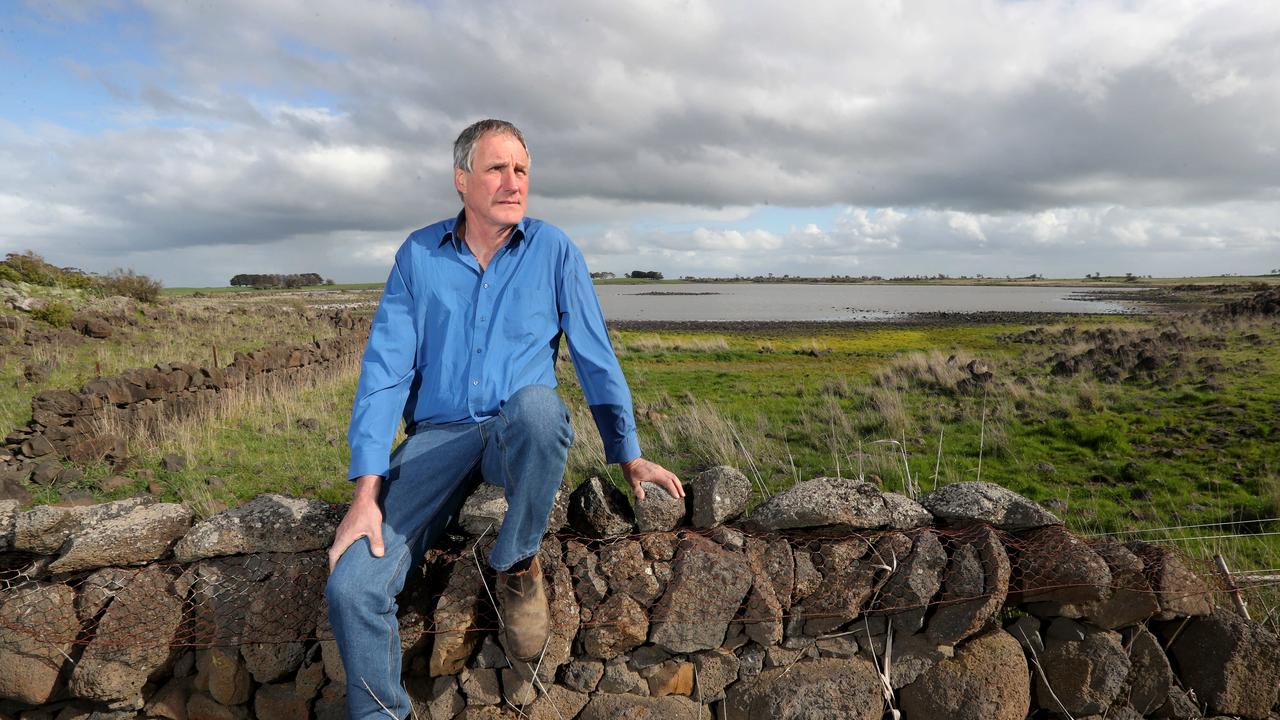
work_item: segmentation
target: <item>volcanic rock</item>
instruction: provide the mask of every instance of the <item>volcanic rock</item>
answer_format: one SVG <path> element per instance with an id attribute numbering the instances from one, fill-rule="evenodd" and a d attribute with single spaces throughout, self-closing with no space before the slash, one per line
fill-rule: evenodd
<path id="1" fill-rule="evenodd" d="M 751 584 L 751 573 L 741 556 L 728 552 L 705 538 L 692 536 L 681 545 L 674 562 L 673 577 L 664 594 L 653 608 L 649 641 L 674 653 L 684 653 L 716 648 L 724 641 L 727 628 L 737 611 Z"/>
<path id="2" fill-rule="evenodd" d="M 1196 697 L 1216 714 L 1264 718 L 1277 701 L 1277 692 L 1280 687 L 1280 639 L 1260 625 L 1220 608 L 1208 616 L 1192 619 L 1173 640 L 1169 654 L 1176 663 L 1184 686 L 1195 691 Z"/>
<path id="3" fill-rule="evenodd" d="M 13 546 L 15 550 L 45 555 L 56 554 L 70 535 L 84 527 L 91 527 L 111 519 L 131 513 L 134 509 L 153 502 L 152 498 L 128 498 L 98 505 L 75 507 L 38 506 L 26 512 L 18 514 L 15 520 Z"/>
<path id="4" fill-rule="evenodd" d="M 300 552 L 328 548 L 340 518 L 341 510 L 319 500 L 288 497 L 276 494 L 264 494 L 245 504 L 219 513 L 197 524 L 174 547 L 174 557 L 181 563 L 210 557 L 263 552 Z"/>
<path id="5" fill-rule="evenodd" d="M 605 694 L 595 696 L 590 699 L 577 717 L 577 720 L 645 720 L 661 718 L 688 718 L 692 720 L 711 720 L 710 709 L 687 697 L 673 695 L 655 698 L 626 695 L 615 695 Z"/>
<path id="6" fill-rule="evenodd" d="M 943 576 L 942 595 L 938 606 L 926 626 L 928 637 L 938 645 L 954 645 L 977 632 L 997 617 L 1006 600 L 1011 576 L 1011 566 L 1003 546 L 993 530 L 983 525 L 977 525 L 952 538 L 956 545 Z"/>
<path id="7" fill-rule="evenodd" d="M 1034 502 L 1002 487 L 988 482 L 960 482 L 945 486 L 925 495 L 921 500 L 921 505 L 936 517 L 948 524 L 957 525 L 982 523 L 1007 531 L 1021 530 L 1051 525 L 1061 525 L 1062 521 Z"/>
<path id="8" fill-rule="evenodd" d="M 151 566 L 136 574 L 128 585 L 116 595 L 98 623 L 96 637 L 85 649 L 68 682 L 68 689 L 75 696 L 104 702 L 137 699 L 149 676 L 170 657 L 170 646 L 183 614 L 183 600 L 174 593 L 172 578 L 161 567 Z"/>
<path id="9" fill-rule="evenodd" d="M 75 592 L 70 587 L 60 584 L 32 584 L 0 593 L 0 628 L 6 628 L 0 635 L 0 697 L 37 705 L 47 702 L 54 696 L 60 674 L 69 660 L 69 654 L 80 628 L 74 606 Z"/>
<path id="10" fill-rule="evenodd" d="M 93 524 L 82 525 L 70 534 L 61 549 L 61 554 L 48 568 L 53 573 L 73 572 L 102 567 L 140 564 L 164 557 L 172 546 L 191 526 L 192 510 L 182 505 L 167 502 L 136 506 L 124 514 L 108 518 Z"/>
<path id="11" fill-rule="evenodd" d="M 644 499 L 636 500 L 635 513 L 638 528 L 641 533 L 666 532 L 676 528 L 682 521 L 687 513 L 686 498 L 673 497 L 665 488 L 653 483 L 646 482 L 642 485 L 645 495 Z"/>
<path id="12" fill-rule="evenodd" d="M 634 530 L 633 513 L 625 495 L 609 482 L 603 481 L 597 477 L 591 477 L 576 488 L 570 496 L 569 523 L 576 530 L 586 536 L 596 538 L 610 538 L 629 534 Z"/>
<path id="13" fill-rule="evenodd" d="M 1030 703 L 1030 676 L 1026 659 L 1017 640 L 1002 630 L 996 630 L 970 640 L 957 648 L 953 658 L 940 661 L 899 692 L 902 713 L 909 718 L 947 718 L 951 720 L 1020 720 L 1027 716 Z"/>
<path id="14" fill-rule="evenodd" d="M 860 658 L 845 659 L 822 658 L 788 666 L 763 670 L 754 683 L 737 683 L 729 688 L 725 705 L 725 717 L 729 720 L 753 720 L 757 718 L 770 718 L 776 720 L 880 720 L 882 704 L 880 682 L 875 667 L 867 660 Z"/>
<path id="15" fill-rule="evenodd" d="M 737 469 L 727 466 L 716 466 L 700 474 L 689 482 L 686 486 L 689 498 L 691 520 L 693 525 L 700 528 L 711 528 L 729 521 L 739 516 L 746 511 L 751 493 L 751 482 Z"/>
<path id="16" fill-rule="evenodd" d="M 909 529 L 928 524 L 932 516 L 916 502 L 895 493 L 881 492 L 873 483 L 841 478 L 820 477 L 793 486 L 763 502 L 745 522 L 753 530 L 776 530 L 830 526 L 835 529 L 850 530 L 885 528 Z"/>
<path id="17" fill-rule="evenodd" d="M 1036 706 L 1058 713 L 1068 713 L 1075 717 L 1105 714 L 1120 696 L 1131 668 L 1131 661 L 1120 641 L 1120 634 L 1081 625 L 1079 629 L 1083 639 L 1061 639 L 1050 632 L 1045 639 L 1045 651 L 1038 659 L 1043 672 L 1036 675 Z"/>

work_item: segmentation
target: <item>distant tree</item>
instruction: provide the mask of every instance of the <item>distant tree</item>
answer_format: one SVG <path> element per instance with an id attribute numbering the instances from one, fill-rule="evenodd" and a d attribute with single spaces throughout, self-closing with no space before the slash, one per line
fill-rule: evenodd
<path id="1" fill-rule="evenodd" d="M 332 284 L 332 281 L 326 281 L 319 273 L 285 274 L 237 274 L 231 278 L 230 283 L 231 287 L 252 287 L 260 289 L 277 288 L 292 288 L 317 285 Z"/>
<path id="2" fill-rule="evenodd" d="M 659 280 L 663 279 L 663 274 L 658 271 L 650 271 L 632 270 L 627 276 L 628 278 L 637 279 L 652 279 Z"/>
<path id="3" fill-rule="evenodd" d="M 592 279 L 610 279 L 616 277 L 613 272 L 605 271 L 601 271 L 597 272 L 592 272 L 590 275 Z"/>

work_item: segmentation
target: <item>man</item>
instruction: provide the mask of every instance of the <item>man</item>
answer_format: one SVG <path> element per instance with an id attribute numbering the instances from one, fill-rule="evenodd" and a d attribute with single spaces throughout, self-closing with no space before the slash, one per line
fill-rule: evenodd
<path id="1" fill-rule="evenodd" d="M 464 129 L 454 145 L 454 182 L 464 207 L 458 216 L 413 232 L 399 249 L 372 326 L 353 407 L 349 437 L 354 498 L 329 550 L 330 577 L 326 591 L 330 618 L 348 677 L 347 701 L 349 718 L 407 717 L 412 707 L 400 681 L 401 653 L 395 599 L 409 571 L 444 530 L 479 479 L 502 487 L 509 507 L 487 562 L 496 570 L 499 602 L 504 621 L 503 645 L 514 660 L 533 662 L 546 647 L 550 617 L 537 554 L 563 473 L 573 432 L 565 406 L 555 392 L 554 364 L 561 335 L 566 336 L 575 367 L 610 463 L 618 463 L 637 498 L 643 498 L 642 482 L 652 482 L 679 498 L 685 494 L 678 477 L 641 457 L 629 390 L 615 357 L 582 254 L 560 229 L 525 216 L 531 161 L 521 132 L 508 122 L 487 119 Z M 407 439 L 387 456 L 400 418 L 406 421 Z"/>

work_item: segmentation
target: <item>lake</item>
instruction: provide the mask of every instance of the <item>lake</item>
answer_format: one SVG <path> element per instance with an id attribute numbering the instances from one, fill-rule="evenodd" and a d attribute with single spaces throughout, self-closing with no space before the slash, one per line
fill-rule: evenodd
<path id="1" fill-rule="evenodd" d="M 1022 312 L 1030 313 L 1133 313 L 1135 305 L 1096 299 L 1080 288 L 1043 286 L 1017 287 L 938 285 L 687 283 L 683 284 L 607 284 L 595 286 L 607 319 L 614 321 L 884 321 L 920 313 Z"/>

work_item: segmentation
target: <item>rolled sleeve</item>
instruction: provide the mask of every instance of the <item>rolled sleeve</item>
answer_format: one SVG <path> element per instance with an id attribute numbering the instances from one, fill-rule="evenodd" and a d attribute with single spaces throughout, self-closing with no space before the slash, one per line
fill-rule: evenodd
<path id="1" fill-rule="evenodd" d="M 574 366 L 603 443 L 607 463 L 622 463 L 641 456 L 630 391 L 608 336 L 606 324 L 583 257 L 576 247 L 567 244 L 560 270 L 558 297 L 561 328 L 566 336 Z"/>
<path id="2" fill-rule="evenodd" d="M 348 441 L 351 451 L 348 479 L 353 480 L 364 475 L 387 475 L 391 445 L 404 411 L 416 366 L 416 357 L 419 342 L 412 279 L 411 241 L 407 241 L 398 252 L 372 323 L 357 387 L 348 434 Z"/>

